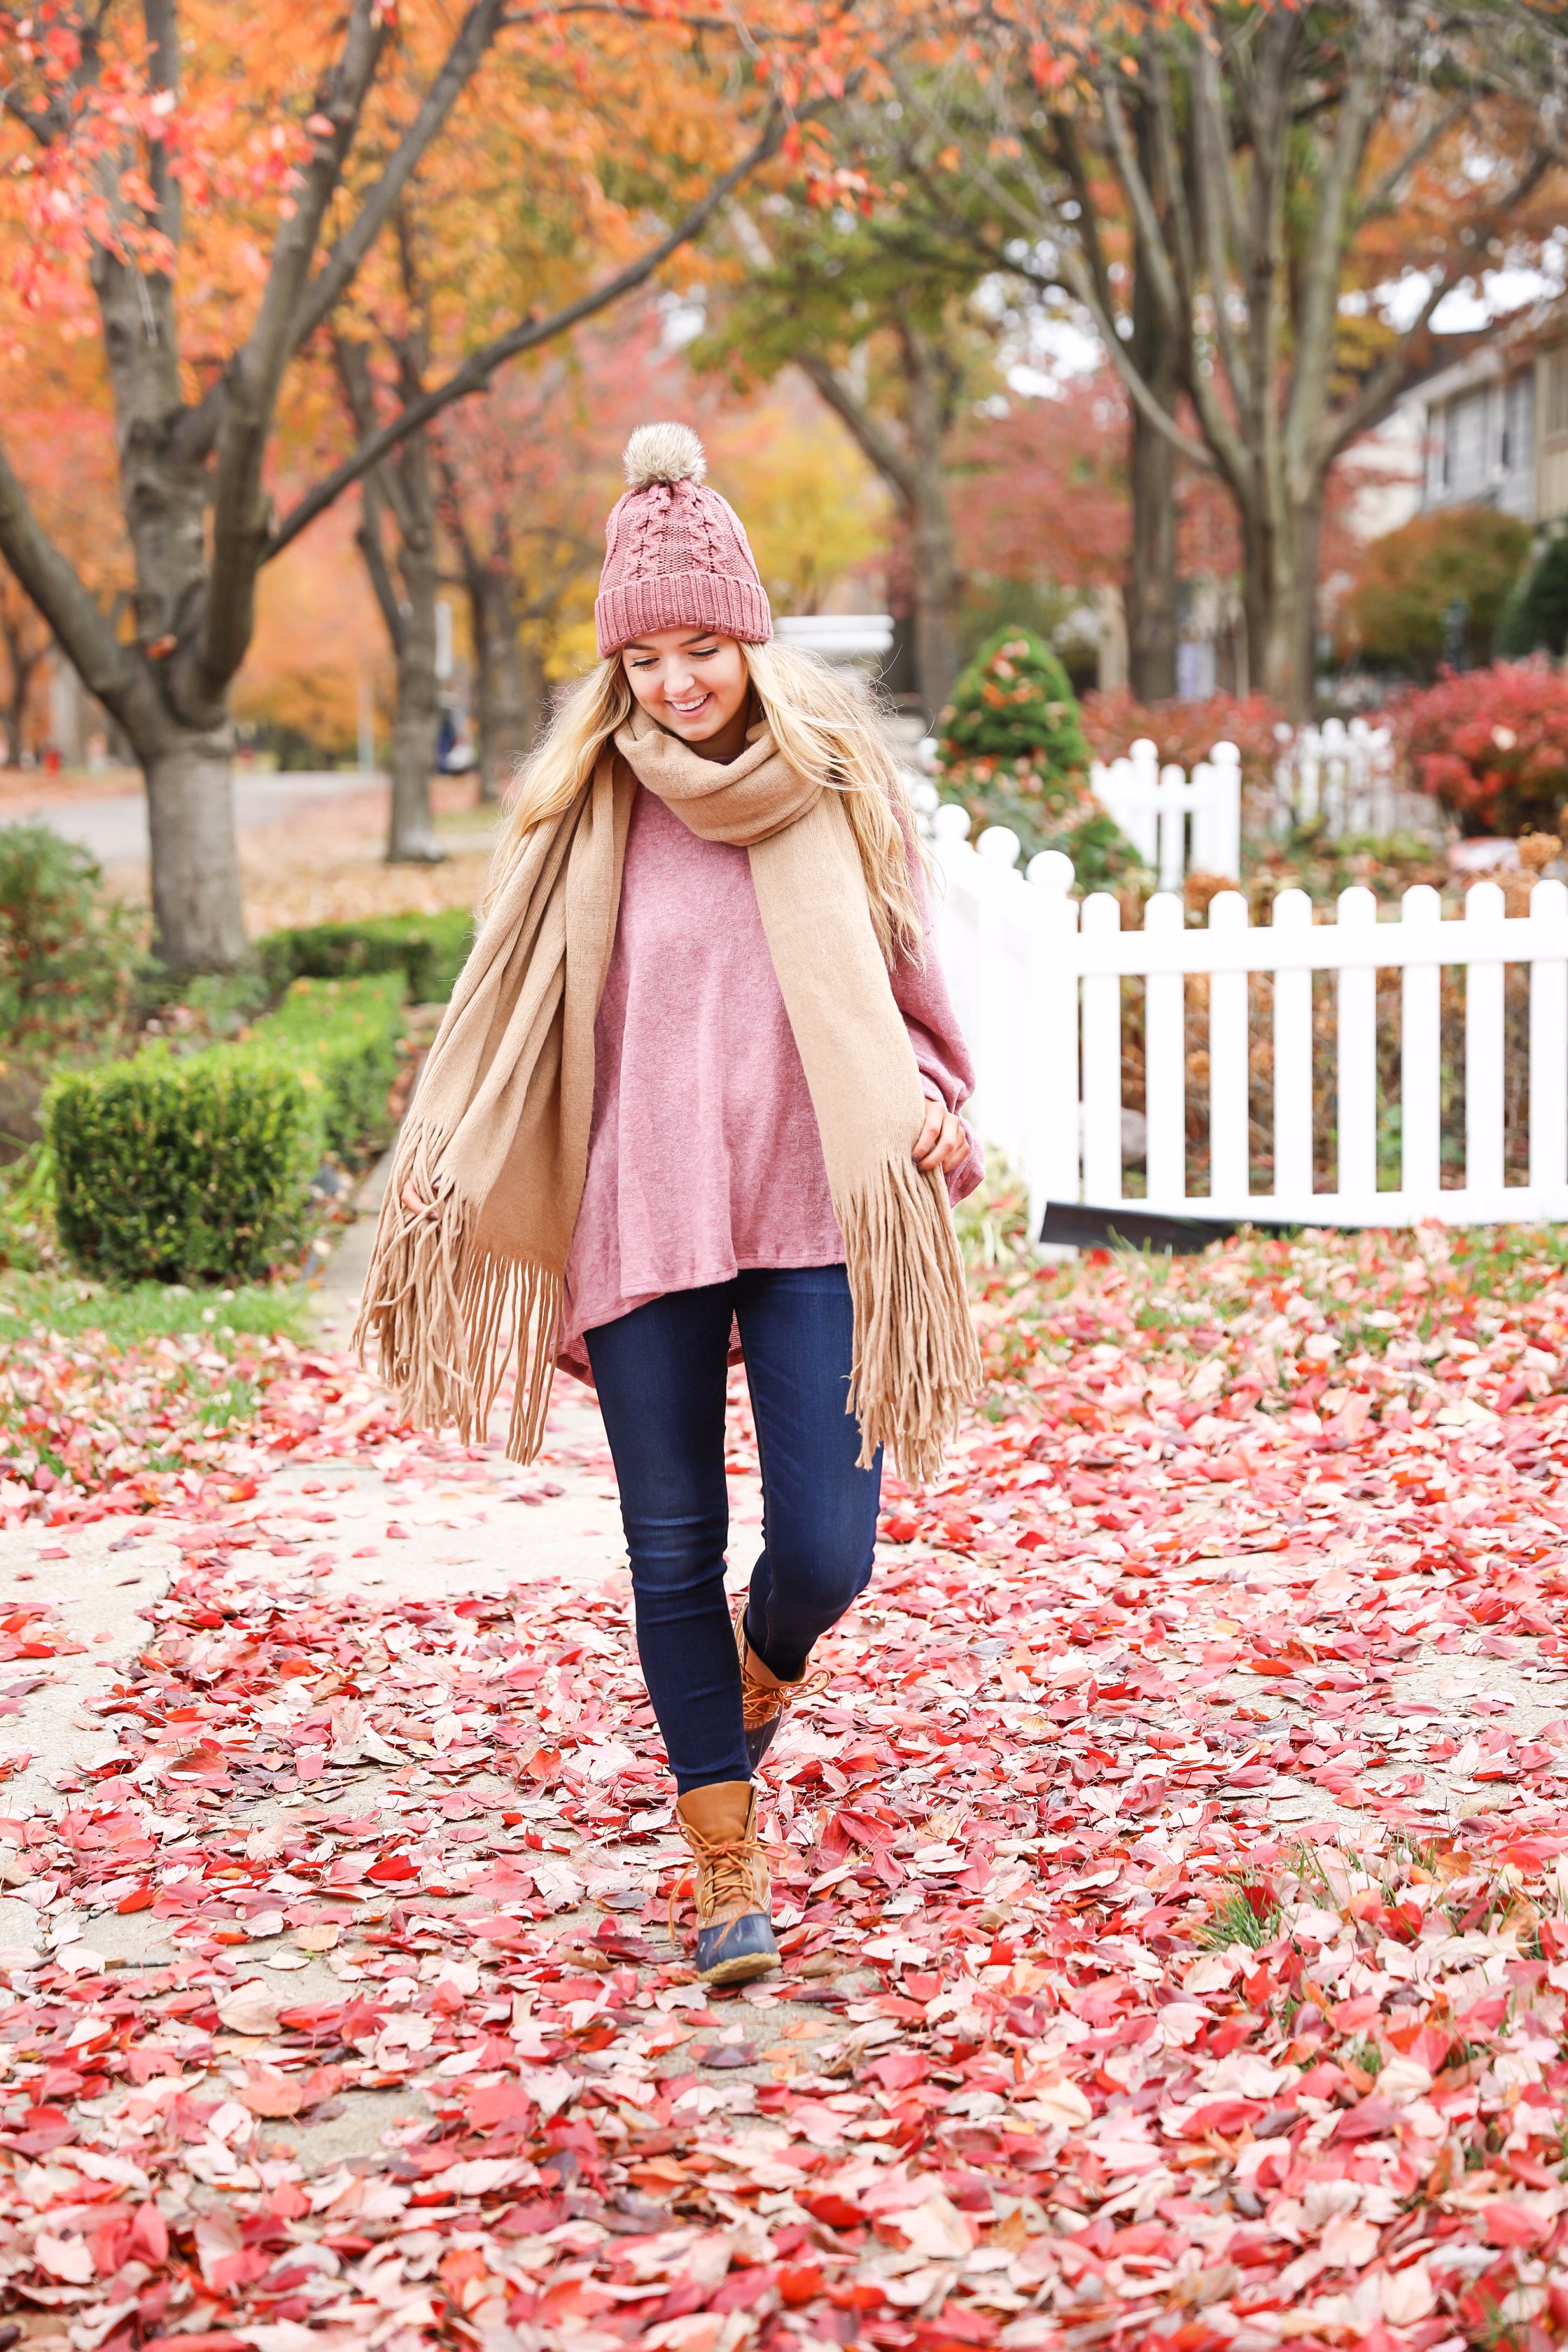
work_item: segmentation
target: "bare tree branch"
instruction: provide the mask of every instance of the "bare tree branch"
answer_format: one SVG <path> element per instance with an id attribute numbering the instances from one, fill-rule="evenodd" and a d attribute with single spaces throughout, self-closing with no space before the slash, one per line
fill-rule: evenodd
<path id="1" fill-rule="evenodd" d="M 292 330 L 328 205 L 338 185 L 387 36 L 373 0 L 352 0 L 342 51 L 320 94 L 316 110 L 331 127 L 315 137 L 291 216 L 280 223 L 257 320 L 247 341 L 229 366 L 217 436 L 210 566 L 195 666 L 202 692 L 219 696 L 244 659 L 253 625 L 255 572 L 268 528 L 262 467 L 282 375 L 294 348 Z"/>
<path id="2" fill-rule="evenodd" d="M 471 355 L 453 375 L 408 404 L 296 504 L 267 540 L 261 561 L 271 561 L 355 481 L 407 437 L 453 403 L 483 390 L 491 375 L 507 361 L 555 338 L 647 280 L 669 257 L 700 233 L 727 196 L 759 165 L 778 150 L 789 123 L 782 109 L 773 109 L 763 135 L 665 237 L 611 278 L 542 320 L 526 320 Z"/>
<path id="3" fill-rule="evenodd" d="M 1355 397 L 1327 421 L 1315 457 L 1321 466 L 1327 464 L 1384 417 L 1410 380 L 1409 353 L 1445 296 L 1462 281 L 1468 272 L 1458 268 L 1436 278 L 1418 315 L 1368 375 Z M 1557 159 L 1552 148 L 1542 146 L 1496 211 L 1500 220 L 1528 199 Z"/>
<path id="4" fill-rule="evenodd" d="M 128 724 L 133 705 L 146 681 L 133 649 L 120 644 L 74 569 L 41 526 L 5 452 L 0 447 L 0 552 L 89 689 L 122 724 Z"/>
<path id="5" fill-rule="evenodd" d="M 1353 190 L 1365 156 L 1386 71 L 1388 43 L 1398 38 L 1400 28 L 1384 21 L 1373 24 L 1353 51 L 1349 78 L 1338 109 L 1328 164 L 1317 182 L 1315 215 L 1304 268 L 1296 341 L 1298 356 L 1286 404 L 1284 432 L 1288 461 L 1295 470 L 1326 406 L 1344 252 L 1351 235 Z"/>
<path id="6" fill-rule="evenodd" d="M 503 23 L 522 21 L 506 16 L 503 0 L 473 0 L 443 64 L 381 175 L 366 195 L 354 220 L 329 252 L 298 310 L 291 331 L 291 348 L 298 349 L 334 310 L 392 215 L 415 171 L 443 126 Z"/>
<path id="7" fill-rule="evenodd" d="M 919 495 L 919 479 L 908 456 L 880 420 L 856 395 L 840 371 L 816 353 L 804 353 L 796 361 L 824 399 L 845 424 L 871 464 L 894 488 L 905 505 L 912 508 Z"/>

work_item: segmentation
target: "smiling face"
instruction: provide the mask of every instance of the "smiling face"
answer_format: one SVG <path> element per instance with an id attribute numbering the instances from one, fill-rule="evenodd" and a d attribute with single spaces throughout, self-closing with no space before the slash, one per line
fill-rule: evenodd
<path id="1" fill-rule="evenodd" d="M 743 748 L 750 701 L 750 676 L 739 642 L 714 633 L 682 627 L 648 633 L 623 648 L 624 666 L 636 699 L 659 725 L 710 756 L 732 757 Z"/>

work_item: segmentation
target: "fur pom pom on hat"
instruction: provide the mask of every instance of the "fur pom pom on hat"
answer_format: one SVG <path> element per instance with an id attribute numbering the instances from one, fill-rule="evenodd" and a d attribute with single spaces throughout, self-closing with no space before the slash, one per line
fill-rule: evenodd
<path id="1" fill-rule="evenodd" d="M 641 425 L 631 436 L 623 457 L 628 488 L 612 510 L 606 525 L 606 551 L 595 613 L 600 656 L 608 656 L 648 632 L 674 627 L 704 628 L 747 642 L 766 642 L 773 635 L 771 610 L 740 519 L 721 494 L 705 485 L 706 459 L 700 439 L 690 427 L 673 421 Z"/>
<path id="2" fill-rule="evenodd" d="M 692 428 L 676 422 L 644 425 L 634 432 L 624 452 L 623 464 L 628 488 L 634 491 L 659 483 L 671 485 L 686 479 L 700 485 L 706 479 L 707 461 L 700 441 Z"/>

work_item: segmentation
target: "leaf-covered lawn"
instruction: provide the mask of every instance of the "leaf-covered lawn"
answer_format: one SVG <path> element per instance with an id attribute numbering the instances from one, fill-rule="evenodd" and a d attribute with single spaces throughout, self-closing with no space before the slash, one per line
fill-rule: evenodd
<path id="1" fill-rule="evenodd" d="M 55 1815 L 0 1821 L 0 1875 L 46 1917 L 51 1957 L 8 1951 L 0 2268 L 17 2311 L 93 2347 L 297 2352 L 363 2345 L 710 2352 L 802 2343 L 1259 2352 L 1278 2343 L 1546 2347 L 1568 2326 L 1563 2014 L 1568 1985 L 1568 1668 L 1562 1651 L 1568 1286 L 1544 1236 L 1467 1247 L 1440 1235 L 1237 1246 L 1195 1265 L 1112 1259 L 1035 1274 L 998 1247 L 983 1309 L 994 1381 L 986 1415 L 939 1492 L 889 1491 L 878 1579 L 823 1654 L 830 1686 L 785 1727 L 763 1770 L 784 1971 L 740 1995 L 705 1993 L 666 1932 L 681 1853 L 631 1644 L 623 1577 L 354 1599 L 295 1572 L 353 1540 L 346 1471 L 493 1491 L 495 1464 L 395 1433 L 369 1384 L 335 1359 L 269 1342 L 256 1420 L 158 1500 L 182 1516 L 183 1571 L 95 1716 L 104 1729 Z M 100 1914 L 149 1915 L 174 1963 L 101 1970 L 82 1933 Z M 44 1603 L 13 1604 L 12 1655 L 47 1662 L 58 1634 Z M 369 2156 L 322 2156 L 370 2092 L 386 2094 Z M 268 1482 L 280 1461 L 310 1463 L 312 1493 L 287 1528 Z M 521 1484 L 547 1509 L 549 1467 Z M 735 1464 L 754 1458 L 738 1408 Z"/>

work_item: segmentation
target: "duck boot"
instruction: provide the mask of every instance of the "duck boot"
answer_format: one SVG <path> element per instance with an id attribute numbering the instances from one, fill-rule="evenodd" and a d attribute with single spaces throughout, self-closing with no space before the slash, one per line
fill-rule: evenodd
<path id="1" fill-rule="evenodd" d="M 678 1798 L 678 1822 L 695 1861 L 697 1931 L 695 1966 L 698 1976 L 710 1984 L 734 1984 L 773 1970 L 779 1960 L 770 1915 L 769 1871 L 756 1833 L 756 1793 L 749 1780 L 711 1784 Z"/>
<path id="2" fill-rule="evenodd" d="M 789 1706 L 809 1688 L 815 1693 L 824 1685 L 826 1676 L 803 1676 L 793 1682 L 783 1682 L 772 1673 L 750 1644 L 745 1630 L 745 1604 L 743 1601 L 734 1622 L 742 1679 L 744 1738 L 752 1769 L 754 1773 L 772 1743 Z"/>

